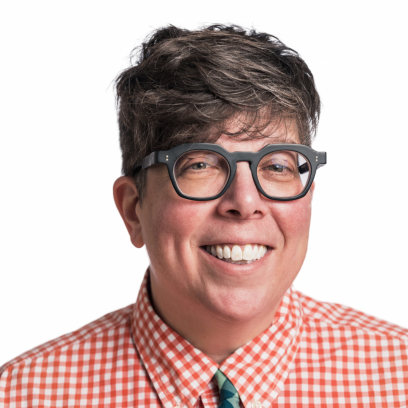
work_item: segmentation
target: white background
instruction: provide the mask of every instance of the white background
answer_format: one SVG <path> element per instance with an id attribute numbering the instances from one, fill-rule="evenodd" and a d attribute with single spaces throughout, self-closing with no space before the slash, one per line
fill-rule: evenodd
<path id="1" fill-rule="evenodd" d="M 0 14 L 1 61 L 0 68 L 0 175 L 1 179 L 0 244 L 0 364 L 35 346 L 79 327 L 105 314 L 134 302 L 148 261 L 146 251 L 133 248 L 113 202 L 111 185 L 120 174 L 121 163 L 112 82 L 119 72 L 127 67 L 129 53 L 151 30 L 169 23 L 191 29 L 210 23 L 235 23 L 273 34 L 300 53 L 314 73 L 323 104 L 322 118 L 314 149 L 328 152 L 328 165 L 317 172 L 308 257 L 295 283 L 296 288 L 317 299 L 342 303 L 408 328 L 408 237 L 408 161 L 407 99 L 408 33 L 406 19 L 408 8 L 406 1 L 242 1 L 233 0 L 177 1 L 74 0 L 66 1 L 4 1 Z"/>

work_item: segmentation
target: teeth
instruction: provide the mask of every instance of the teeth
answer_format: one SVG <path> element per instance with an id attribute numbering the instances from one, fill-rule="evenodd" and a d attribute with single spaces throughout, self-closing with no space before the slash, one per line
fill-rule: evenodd
<path id="1" fill-rule="evenodd" d="M 243 259 L 242 256 L 242 251 L 240 247 L 241 246 L 235 245 L 232 248 L 231 255 L 231 259 L 234 261 L 239 261 Z"/>
<path id="2" fill-rule="evenodd" d="M 246 245 L 245 245 L 242 257 L 243 260 L 252 260 L 257 258 L 253 256 L 253 253 L 252 246 L 248 244 Z"/>
<path id="3" fill-rule="evenodd" d="M 231 258 L 231 251 L 229 247 L 228 246 L 224 246 L 223 252 L 223 256 L 224 258 L 229 259 Z"/>
<path id="4" fill-rule="evenodd" d="M 227 262 L 240 264 L 244 264 L 251 263 L 261 258 L 265 255 L 267 251 L 267 246 L 255 244 L 255 245 L 246 244 L 242 250 L 241 246 L 237 245 L 233 245 L 232 249 L 227 245 L 211 245 L 206 246 L 206 251 L 214 256 Z"/>
<path id="5" fill-rule="evenodd" d="M 224 258 L 223 257 L 223 250 L 221 246 L 219 245 L 217 245 L 216 248 L 217 257 L 220 259 Z"/>
<path id="6" fill-rule="evenodd" d="M 259 249 L 257 244 L 255 244 L 253 248 L 253 255 L 254 259 L 259 259 L 257 258 L 258 256 Z"/>

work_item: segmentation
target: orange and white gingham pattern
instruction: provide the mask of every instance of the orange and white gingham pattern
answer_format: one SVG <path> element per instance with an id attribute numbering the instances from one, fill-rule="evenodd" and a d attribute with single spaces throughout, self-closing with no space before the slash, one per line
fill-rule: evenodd
<path id="1" fill-rule="evenodd" d="M 0 368 L 0 408 L 45 407 L 160 407 L 217 408 L 219 399 L 217 386 L 211 377 L 219 367 L 237 388 L 244 408 L 295 407 L 408 407 L 408 330 L 393 325 L 340 305 L 317 302 L 292 289 L 288 290 L 276 315 L 272 326 L 234 353 L 219 366 L 169 328 L 154 312 L 147 293 L 148 275 L 142 286 L 136 304 L 107 315 L 75 332 L 63 336 L 26 353 Z"/>

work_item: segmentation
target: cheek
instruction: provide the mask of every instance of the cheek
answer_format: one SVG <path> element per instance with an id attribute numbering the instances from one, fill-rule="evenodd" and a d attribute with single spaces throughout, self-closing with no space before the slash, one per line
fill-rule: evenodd
<path id="1" fill-rule="evenodd" d="M 181 240 L 191 234 L 207 215 L 209 211 L 209 202 L 200 202 L 187 200 L 178 196 L 173 187 L 169 178 L 166 167 L 162 166 L 154 169 L 148 174 L 145 206 L 144 227 L 144 231 L 149 235 L 154 234 L 155 243 L 158 240 L 169 240 L 169 234 L 175 240 Z"/>
<path id="2" fill-rule="evenodd" d="M 176 240 L 184 240 L 191 236 L 197 228 L 202 223 L 206 216 L 205 210 L 193 202 L 181 202 L 177 199 L 176 202 L 167 201 L 166 205 L 154 212 L 154 216 L 152 218 L 155 228 L 158 232 L 165 233 L 171 233 Z"/>
<path id="3" fill-rule="evenodd" d="M 208 208 L 199 203 L 182 199 L 177 196 L 176 200 L 169 199 L 165 201 L 166 205 L 156 205 L 151 207 L 144 226 L 147 235 L 145 239 L 146 248 L 150 259 L 150 270 L 152 274 L 156 275 L 156 279 L 180 290 L 184 287 L 191 292 L 191 285 L 197 281 L 197 252 L 196 237 L 208 222 Z"/>
<path id="4" fill-rule="evenodd" d="M 280 267 L 276 277 L 279 282 L 278 284 L 285 290 L 291 285 L 302 266 L 307 253 L 311 215 L 311 202 L 308 196 L 298 200 L 287 202 L 280 202 L 275 204 L 272 213 L 278 225 L 283 238 L 280 249 L 278 258 Z"/>
<path id="5" fill-rule="evenodd" d="M 153 252 L 160 251 L 161 258 L 172 259 L 180 259 L 181 255 L 186 256 L 190 252 L 190 248 L 196 234 L 200 232 L 208 219 L 210 210 L 207 205 L 197 202 L 187 200 L 177 197 L 169 197 L 159 203 L 152 204 L 149 209 L 148 216 L 144 218 L 142 227 L 146 234 L 144 238 L 148 252 L 153 255 Z"/>
<path id="6" fill-rule="evenodd" d="M 286 242 L 291 241 L 295 241 L 297 242 L 302 240 L 307 242 L 309 232 L 311 217 L 311 201 L 309 195 L 308 195 L 303 198 L 298 200 L 287 202 L 280 202 L 275 204 L 272 210 L 273 215 L 279 225 Z"/>

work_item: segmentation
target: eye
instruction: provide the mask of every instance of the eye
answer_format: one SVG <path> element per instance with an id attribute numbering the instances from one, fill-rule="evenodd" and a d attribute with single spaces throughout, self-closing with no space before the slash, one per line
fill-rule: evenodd
<path id="1" fill-rule="evenodd" d="M 203 162 L 199 162 L 197 163 L 196 163 L 192 165 L 191 164 L 191 169 L 196 170 L 202 170 L 207 168 L 209 166 L 205 163 Z"/>
<path id="2" fill-rule="evenodd" d="M 280 163 L 268 163 L 266 166 L 262 167 L 262 170 L 267 171 L 274 173 L 290 173 L 292 172 L 290 167 L 284 164 Z"/>
<path id="3" fill-rule="evenodd" d="M 273 164 L 269 166 L 267 166 L 267 170 L 273 171 L 276 172 L 283 172 L 286 168 L 286 170 L 288 169 L 287 167 L 280 164 Z"/>
<path id="4" fill-rule="evenodd" d="M 188 166 L 187 169 L 196 170 L 204 170 L 209 168 L 214 167 L 218 164 L 218 160 L 216 156 L 212 154 L 207 154 L 203 156 L 195 158 L 196 162 Z"/>
<path id="5" fill-rule="evenodd" d="M 274 152 L 263 157 L 261 161 L 258 165 L 259 170 L 273 174 L 282 176 L 286 175 L 286 176 L 294 172 L 295 166 L 297 159 L 290 152 L 284 151 L 277 151 L 279 152 Z"/>

